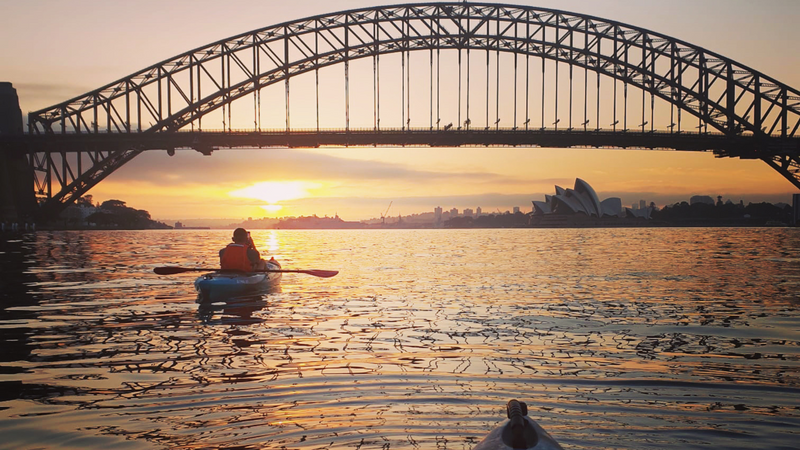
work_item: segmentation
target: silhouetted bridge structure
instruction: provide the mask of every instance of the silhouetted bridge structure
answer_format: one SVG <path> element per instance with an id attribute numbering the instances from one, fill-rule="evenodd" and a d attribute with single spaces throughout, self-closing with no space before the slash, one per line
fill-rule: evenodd
<path id="1" fill-rule="evenodd" d="M 763 160 L 800 189 L 800 91 L 723 56 L 663 34 L 596 17 L 525 6 L 473 3 L 427 3 L 375 7 L 327 14 L 266 27 L 212 43 L 161 62 L 74 99 L 28 114 L 28 133 L 0 128 L 0 143 L 8 167 L 19 167 L 23 158 L 31 173 L 5 191 L 14 191 L 20 213 L 50 219 L 114 171 L 145 150 L 193 149 L 210 155 L 214 150 L 232 148 L 351 146 L 490 146 L 624 148 L 712 151 L 717 156 Z M 40 199 L 34 207 L 33 193 Z"/>

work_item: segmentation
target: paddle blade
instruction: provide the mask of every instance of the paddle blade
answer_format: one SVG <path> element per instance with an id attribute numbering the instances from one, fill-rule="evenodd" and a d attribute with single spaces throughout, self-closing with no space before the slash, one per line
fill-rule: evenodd
<path id="1" fill-rule="evenodd" d="M 188 272 L 194 270 L 190 268 L 189 269 L 180 267 L 154 267 L 154 272 L 159 275 L 170 275 Z"/>
<path id="2" fill-rule="evenodd" d="M 325 278 L 329 278 L 335 276 L 339 273 L 338 271 L 322 270 L 303 270 L 298 272 L 303 273 L 304 273 L 315 276 Z"/>

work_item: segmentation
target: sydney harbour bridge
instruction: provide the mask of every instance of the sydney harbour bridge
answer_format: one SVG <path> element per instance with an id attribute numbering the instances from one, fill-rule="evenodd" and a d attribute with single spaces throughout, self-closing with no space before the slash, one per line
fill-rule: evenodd
<path id="1" fill-rule="evenodd" d="M 2 189 L 4 210 L 43 221 L 57 216 L 64 208 L 143 151 L 193 149 L 209 156 L 215 150 L 241 148 L 348 146 L 428 147 L 493 146 L 572 148 L 653 149 L 712 152 L 717 156 L 762 160 L 800 189 L 800 91 L 726 57 L 669 36 L 603 18 L 526 6 L 460 2 L 392 5 L 337 12 L 264 27 L 193 49 L 75 98 L 29 114 L 25 131 L 18 106 L 3 97 L 0 145 L 5 180 Z"/>

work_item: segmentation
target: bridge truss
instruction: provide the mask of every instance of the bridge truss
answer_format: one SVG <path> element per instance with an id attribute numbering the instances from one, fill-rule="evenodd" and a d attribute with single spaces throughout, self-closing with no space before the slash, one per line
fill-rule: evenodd
<path id="1" fill-rule="evenodd" d="M 35 191 L 47 200 L 42 208 L 57 212 L 144 150 L 190 148 L 209 154 L 214 149 L 240 146 L 401 145 L 499 145 L 658 148 L 714 152 L 717 156 L 762 159 L 800 189 L 800 91 L 721 55 L 668 36 L 601 18 L 535 7 L 476 3 L 433 3 L 384 6 L 321 15 L 255 30 L 186 52 L 71 100 L 30 114 L 25 144 L 35 175 Z M 337 113 L 330 113 L 331 98 L 338 98 Z M 333 67 L 342 69 L 335 78 Z M 334 77 L 338 87 L 329 88 Z"/>

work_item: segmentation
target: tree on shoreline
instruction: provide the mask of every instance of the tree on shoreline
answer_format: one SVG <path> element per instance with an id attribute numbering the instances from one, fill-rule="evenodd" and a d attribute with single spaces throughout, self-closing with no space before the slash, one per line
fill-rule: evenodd
<path id="1" fill-rule="evenodd" d="M 97 207 L 97 210 L 86 218 L 87 222 L 91 223 L 100 228 L 137 229 L 162 228 L 170 228 L 166 225 L 152 220 L 149 212 L 145 210 L 139 210 L 126 206 L 126 202 L 119 200 L 112 199 L 104 202 Z M 88 198 L 88 204 L 91 204 L 91 198 Z M 83 204 L 87 204 L 85 200 Z"/>
<path id="2" fill-rule="evenodd" d="M 693 204 L 683 202 L 665 206 L 662 210 L 653 212 L 652 218 L 669 222 L 692 220 L 733 220 L 776 221 L 789 222 L 791 218 L 791 206 L 782 208 L 776 205 L 764 202 L 760 203 L 749 203 L 746 207 L 742 204 L 728 203 L 709 204 L 700 202 Z"/>

